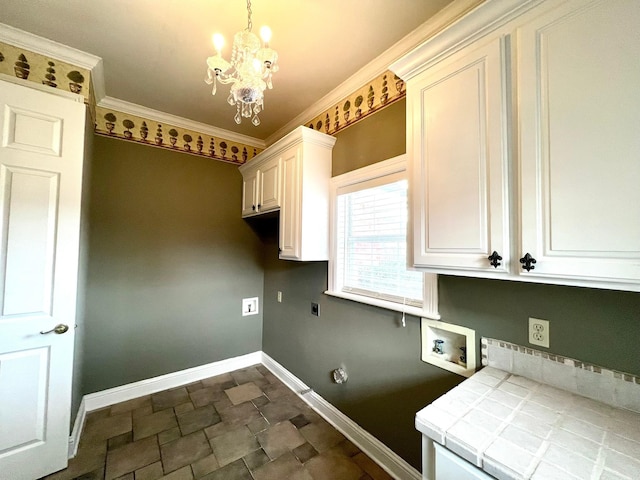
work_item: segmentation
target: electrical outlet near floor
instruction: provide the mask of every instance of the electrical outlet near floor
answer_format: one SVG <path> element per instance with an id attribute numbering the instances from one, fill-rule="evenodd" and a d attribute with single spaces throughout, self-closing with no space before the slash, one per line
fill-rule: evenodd
<path id="1" fill-rule="evenodd" d="M 549 339 L 550 335 L 549 326 L 549 321 L 530 317 L 529 320 L 529 343 L 540 346 L 544 347 L 549 348 Z"/>

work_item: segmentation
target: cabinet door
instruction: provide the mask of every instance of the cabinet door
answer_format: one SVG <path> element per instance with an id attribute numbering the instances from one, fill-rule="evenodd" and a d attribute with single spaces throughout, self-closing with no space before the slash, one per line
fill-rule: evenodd
<path id="1" fill-rule="evenodd" d="M 413 226 L 414 265 L 442 272 L 506 272 L 509 264 L 508 178 L 504 82 L 504 53 L 501 39 L 497 38 L 483 46 L 464 50 L 413 79 L 408 85 L 408 152 L 412 152 L 410 165 Z M 493 267 L 488 258 L 494 250 L 503 258 Z"/>
<path id="2" fill-rule="evenodd" d="M 299 259 L 301 255 L 301 249 L 300 228 L 301 222 L 300 218 L 301 186 L 301 165 L 300 150 L 297 146 L 286 151 L 282 157 L 282 203 L 280 213 L 280 223 L 279 238 L 280 258 L 287 259 Z"/>
<path id="3" fill-rule="evenodd" d="M 246 172 L 243 176 L 242 206 L 242 215 L 243 217 L 257 214 L 258 196 L 257 198 L 258 190 L 258 171 L 255 170 L 251 172 Z"/>
<path id="4" fill-rule="evenodd" d="M 622 283 L 640 288 L 640 98 L 638 91 L 640 80 L 640 36 L 637 32 L 640 24 L 640 3 L 636 0 L 602 0 L 588 3 L 581 0 L 559 3 L 559 7 L 539 16 L 519 29 L 518 87 L 520 100 L 520 143 L 521 249 L 519 256 L 528 253 L 537 260 L 530 273 L 519 267 L 521 275 L 545 277 L 562 283 L 563 278 L 585 280 L 587 286 L 595 281 Z"/>
<path id="5" fill-rule="evenodd" d="M 475 466 L 450 451 L 444 447 L 434 442 L 435 453 L 436 473 L 435 477 L 439 480 L 490 480 L 493 478 Z"/>
<path id="6" fill-rule="evenodd" d="M 280 208 L 280 158 L 276 158 L 273 162 L 260 169 L 259 182 L 259 191 L 258 210 L 262 213 Z"/>

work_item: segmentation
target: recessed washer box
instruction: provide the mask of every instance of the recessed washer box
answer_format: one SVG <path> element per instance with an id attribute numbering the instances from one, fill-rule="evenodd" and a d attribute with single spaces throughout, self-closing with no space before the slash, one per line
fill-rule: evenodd
<path id="1" fill-rule="evenodd" d="M 422 318 L 421 323 L 421 360 L 460 375 L 469 377 L 475 373 L 476 365 L 475 331 L 468 328 L 439 321 Z"/>
<path id="2" fill-rule="evenodd" d="M 259 306 L 258 297 L 251 298 L 246 298 L 242 300 L 242 316 L 254 315 L 259 313 Z"/>

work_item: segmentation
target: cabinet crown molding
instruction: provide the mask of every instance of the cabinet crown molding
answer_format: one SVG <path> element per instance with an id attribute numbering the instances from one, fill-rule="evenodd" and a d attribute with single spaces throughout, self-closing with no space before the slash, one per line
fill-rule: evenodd
<path id="1" fill-rule="evenodd" d="M 466 46 L 525 12 L 544 0 L 487 0 L 441 32 L 429 38 L 395 62 L 390 65 L 389 69 L 405 81 L 409 80 L 432 66 L 443 58 Z"/>
<path id="2" fill-rule="evenodd" d="M 299 126 L 263 151 L 257 155 L 247 163 L 240 166 L 239 169 L 242 172 L 248 169 L 251 169 L 259 165 L 264 161 L 269 159 L 287 149 L 300 143 L 317 145 L 323 147 L 331 149 L 334 145 L 336 141 L 335 137 L 326 134 L 309 128 L 305 126 Z"/>

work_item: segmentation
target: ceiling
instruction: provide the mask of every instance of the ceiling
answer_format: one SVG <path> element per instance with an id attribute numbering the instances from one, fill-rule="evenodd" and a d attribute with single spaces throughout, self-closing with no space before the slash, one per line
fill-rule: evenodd
<path id="1" fill-rule="evenodd" d="M 271 47 L 278 51 L 280 71 L 274 75 L 274 88 L 265 93 L 265 110 L 260 115 L 262 124 L 255 128 L 247 118 L 239 126 L 234 123 L 235 108 L 226 103 L 229 86 L 219 86 L 217 96 L 212 96 L 210 87 L 204 83 L 206 72 L 205 58 L 214 53 L 210 35 L 221 32 L 227 41 L 223 56 L 229 59 L 233 35 L 247 26 L 246 1 L 239 0 L 2 0 L 2 22 L 9 25 L 101 57 L 104 62 L 106 95 L 115 98 L 260 139 L 267 138 L 451 2 L 451 0 L 252 0 L 253 31 L 257 34 L 261 25 L 269 25 L 273 32 Z"/>

